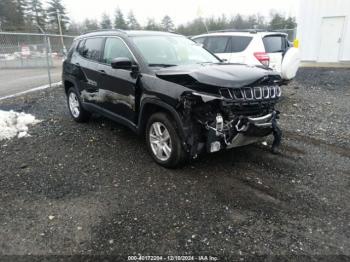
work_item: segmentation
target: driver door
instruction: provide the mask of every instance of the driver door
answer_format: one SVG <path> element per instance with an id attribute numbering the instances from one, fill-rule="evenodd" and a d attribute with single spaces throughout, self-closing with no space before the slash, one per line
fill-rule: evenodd
<path id="1" fill-rule="evenodd" d="M 135 59 L 125 42 L 120 37 L 108 37 L 106 39 L 103 54 L 102 63 L 99 67 L 100 79 L 99 93 L 105 98 L 101 102 L 103 108 L 133 123 L 136 123 L 135 102 L 136 83 L 137 79 L 131 70 L 119 69 L 113 69 L 111 66 L 111 61 L 115 58 L 124 57 L 128 58 L 135 63 Z"/>

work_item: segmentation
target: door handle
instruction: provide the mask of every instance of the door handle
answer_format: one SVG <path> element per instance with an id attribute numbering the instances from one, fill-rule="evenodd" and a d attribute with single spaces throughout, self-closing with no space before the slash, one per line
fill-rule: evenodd
<path id="1" fill-rule="evenodd" d="M 103 75 L 107 75 L 107 74 L 105 70 L 99 70 L 100 74 Z"/>

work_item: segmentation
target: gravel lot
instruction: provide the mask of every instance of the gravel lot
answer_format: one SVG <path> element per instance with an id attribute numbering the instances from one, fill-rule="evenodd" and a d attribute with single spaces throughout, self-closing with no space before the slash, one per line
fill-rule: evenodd
<path id="1" fill-rule="evenodd" d="M 305 259 L 330 261 L 350 259 L 350 69 L 307 69 L 301 70 L 296 81 L 284 88 L 284 97 L 279 106 L 284 139 L 279 154 L 273 155 L 261 144 L 203 156 L 180 170 L 168 170 L 156 165 L 148 154 L 142 138 L 136 136 L 127 129 L 104 118 L 95 116 L 88 124 L 78 124 L 72 121 L 68 113 L 63 92 L 60 88 L 44 91 L 0 102 L 0 109 L 25 111 L 44 121 L 28 130 L 32 137 L 0 142 L 0 255 L 72 255 L 76 254 L 93 255 L 115 255 L 124 260 L 130 255 L 211 255 L 231 261 L 239 258 L 250 259 L 257 255 L 280 256 L 286 260 L 292 260 L 297 255 L 306 255 Z"/>

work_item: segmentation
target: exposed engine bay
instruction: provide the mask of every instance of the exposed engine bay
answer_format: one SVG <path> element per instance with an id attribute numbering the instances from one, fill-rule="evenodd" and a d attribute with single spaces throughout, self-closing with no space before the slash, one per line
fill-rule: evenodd
<path id="1" fill-rule="evenodd" d="M 226 149 L 247 145 L 261 140 L 268 135 L 273 134 L 274 140 L 272 147 L 273 153 L 280 143 L 282 133 L 276 122 L 280 113 L 273 108 L 281 95 L 281 90 L 280 86 L 272 81 L 268 81 L 263 85 L 253 85 L 248 87 L 236 88 L 219 88 L 217 94 L 197 92 L 189 92 L 184 94 L 181 98 L 180 109 L 183 110 L 184 124 L 187 139 L 186 143 L 189 147 L 190 154 L 193 158 L 202 151 L 215 152 Z"/>

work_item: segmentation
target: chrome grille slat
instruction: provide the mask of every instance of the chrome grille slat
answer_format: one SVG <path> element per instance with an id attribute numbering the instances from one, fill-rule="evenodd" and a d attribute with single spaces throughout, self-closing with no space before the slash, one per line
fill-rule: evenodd
<path id="1" fill-rule="evenodd" d="M 232 93 L 233 93 L 235 99 L 238 100 L 242 100 L 244 99 L 244 95 L 241 89 L 232 89 Z M 240 92 L 238 92 L 240 96 L 238 97 L 236 93 L 238 91 Z"/>
<path id="2" fill-rule="evenodd" d="M 269 98 L 270 94 L 270 90 L 269 92 L 270 89 L 267 87 L 263 87 L 263 98 L 265 99 Z"/>
<path id="3" fill-rule="evenodd" d="M 262 91 L 261 87 L 255 87 L 254 90 L 254 95 L 255 99 L 262 99 Z M 257 90 L 258 90 L 260 95 L 257 95 Z"/>
<path id="4" fill-rule="evenodd" d="M 280 97 L 282 92 L 280 87 L 278 86 L 264 86 L 260 87 L 255 87 L 233 88 L 222 88 L 220 89 L 220 93 L 224 98 L 237 100 L 240 101 L 244 100 L 249 101 L 254 100 L 273 99 L 278 98 Z"/>
<path id="5" fill-rule="evenodd" d="M 276 96 L 279 97 L 281 96 L 281 90 L 280 86 L 277 86 L 276 89 L 277 91 Z"/>
<path id="6" fill-rule="evenodd" d="M 250 100 L 254 99 L 254 97 L 253 92 L 251 88 L 244 88 L 243 91 L 244 97 L 246 100 Z"/>

